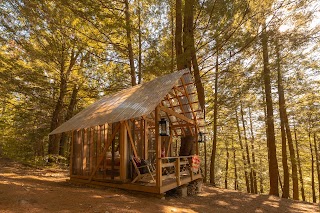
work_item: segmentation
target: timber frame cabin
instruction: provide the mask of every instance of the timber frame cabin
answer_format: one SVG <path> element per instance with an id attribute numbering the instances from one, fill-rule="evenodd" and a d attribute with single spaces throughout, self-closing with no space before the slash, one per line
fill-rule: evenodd
<path id="1" fill-rule="evenodd" d="M 155 79 L 146 83 L 140 84 L 103 98 L 94 103 L 54 130 L 50 134 L 69 132 L 71 136 L 70 171 L 70 182 L 99 185 L 158 194 L 162 194 L 170 190 L 194 181 L 202 181 L 202 176 L 200 170 L 192 170 L 192 157 L 199 155 L 198 134 L 204 129 L 204 120 L 202 111 L 200 107 L 194 82 L 189 70 L 185 69 Z M 138 181 L 134 181 L 137 175 L 131 161 L 133 156 L 148 160 L 154 166 L 152 180 L 144 178 Z M 168 136 L 160 136 L 159 124 L 165 119 L 170 127 Z"/>

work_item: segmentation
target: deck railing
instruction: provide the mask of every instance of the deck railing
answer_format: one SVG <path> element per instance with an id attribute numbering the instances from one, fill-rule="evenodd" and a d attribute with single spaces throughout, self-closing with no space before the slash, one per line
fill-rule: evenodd
<path id="1" fill-rule="evenodd" d="M 174 178 L 175 177 L 177 185 L 179 186 L 183 184 L 181 181 L 183 177 L 187 176 L 191 177 L 191 181 L 193 181 L 195 175 L 200 174 L 200 168 L 196 171 L 192 171 L 192 166 L 194 166 L 192 162 L 193 154 L 192 156 L 188 156 L 168 157 L 164 157 L 160 158 L 161 160 L 161 164 L 162 172 L 159 174 L 162 176 L 169 176 Z M 161 176 L 160 181 L 163 181 L 163 178 Z M 163 183 L 159 184 L 162 185 L 162 184 Z"/>

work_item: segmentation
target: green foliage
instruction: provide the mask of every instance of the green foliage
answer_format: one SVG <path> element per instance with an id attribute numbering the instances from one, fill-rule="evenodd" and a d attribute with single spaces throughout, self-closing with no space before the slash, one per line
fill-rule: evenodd
<path id="1" fill-rule="evenodd" d="M 306 193 L 311 192 L 309 134 L 315 133 L 319 136 L 320 103 L 319 88 L 319 25 L 311 19 L 316 14 L 313 8 L 319 7 L 316 1 L 254 1 L 206 0 L 197 2 L 194 11 L 194 32 L 199 66 L 206 93 L 207 147 L 207 153 L 209 157 L 212 148 L 211 141 L 214 104 L 218 105 L 216 173 L 216 183 L 222 187 L 226 173 L 229 188 L 233 188 L 236 175 L 233 169 L 237 168 L 238 189 L 246 191 L 244 172 L 254 168 L 264 193 L 268 192 L 268 162 L 265 126 L 265 106 L 261 75 L 263 66 L 260 39 L 262 23 L 267 20 L 267 26 L 271 76 L 271 85 L 276 89 L 276 60 L 275 40 L 280 39 L 281 64 L 289 123 L 291 127 L 295 126 Z M 32 161 L 39 165 L 49 162 L 66 162 L 67 152 L 64 156 L 48 155 L 49 133 L 57 106 L 61 103 L 61 108 L 57 114 L 58 125 L 66 120 L 74 86 L 78 88 L 75 107 L 71 110 L 73 115 L 101 97 L 131 86 L 124 8 L 124 3 L 120 1 L 91 1 L 77 0 L 73 1 L 53 0 L 43 1 L 9 0 L 0 2 L 0 154 L 25 161 Z M 130 8 L 132 40 L 135 69 L 139 69 L 139 51 L 141 51 L 141 69 L 143 81 L 147 81 L 175 69 L 174 34 L 175 24 L 174 1 L 136 0 L 130 2 Z M 249 144 L 249 153 L 255 152 L 256 162 L 249 166 L 245 166 L 242 157 L 235 112 L 240 112 L 240 103 L 243 104 L 244 118 L 248 142 L 254 139 L 254 150 Z M 273 93 L 278 162 L 281 162 L 281 151 L 279 115 L 277 105 L 277 93 L 274 88 Z M 218 61 L 218 102 L 214 103 L 214 90 L 215 72 Z M 227 174 L 225 164 L 227 147 L 229 151 L 229 170 Z M 249 108 L 252 114 L 252 134 L 250 133 Z M 244 129 L 240 124 L 240 135 L 244 141 Z M 142 40 L 139 48 L 139 32 Z M 280 164 L 280 178 L 282 175 L 282 165 Z M 137 20 L 140 10 L 141 20 Z M 233 150 L 236 156 L 233 160 Z"/>

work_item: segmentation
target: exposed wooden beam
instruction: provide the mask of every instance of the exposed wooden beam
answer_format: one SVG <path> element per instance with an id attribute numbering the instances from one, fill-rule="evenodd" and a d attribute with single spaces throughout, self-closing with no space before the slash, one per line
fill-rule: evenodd
<path id="1" fill-rule="evenodd" d="M 172 122 L 168 113 L 166 111 L 166 114 L 169 120 L 170 124 L 171 127 L 172 123 Z M 161 101 L 162 105 L 163 105 L 164 100 Z M 178 134 L 176 132 L 175 130 L 175 134 Z"/>
<path id="2" fill-rule="evenodd" d="M 123 122 L 125 126 L 128 133 L 130 142 L 133 150 L 134 154 L 135 157 L 139 157 L 138 156 L 135 145 L 133 139 L 129 126 L 127 122 L 128 121 L 125 121 Z"/>
<path id="3" fill-rule="evenodd" d="M 116 128 L 109 140 L 106 147 L 105 146 L 102 154 L 99 159 L 97 164 L 96 164 L 95 168 L 92 172 L 88 181 L 90 183 L 94 175 L 98 169 L 100 164 L 101 164 L 102 161 L 105 156 L 106 153 L 108 149 L 111 144 L 112 140 L 115 138 L 116 134 L 118 131 L 120 127 L 120 123 L 119 123 Z"/>
<path id="4" fill-rule="evenodd" d="M 168 100 L 170 107 L 171 105 L 172 110 L 173 108 L 174 110 L 173 105 L 170 99 L 169 100 L 169 96 L 167 93 L 166 99 L 167 97 L 167 102 Z M 176 131 L 175 129 L 175 135 L 178 135 Z M 179 124 L 180 124 L 180 120 L 177 120 Z M 182 129 L 182 130 L 185 135 L 184 129 Z M 173 122 L 172 121 L 172 123 L 173 123 Z"/>
<path id="5" fill-rule="evenodd" d="M 161 187 L 162 185 L 162 174 L 161 157 L 161 137 L 159 133 L 159 129 L 160 113 L 160 106 L 157 106 L 155 110 L 155 133 L 156 151 L 156 185 L 157 187 Z"/>
<path id="6" fill-rule="evenodd" d="M 168 113 L 169 114 L 174 116 L 189 123 L 194 125 L 195 123 L 195 121 L 186 117 L 186 116 L 180 114 L 168 108 L 163 106 L 159 106 L 160 110 L 161 110 Z"/>

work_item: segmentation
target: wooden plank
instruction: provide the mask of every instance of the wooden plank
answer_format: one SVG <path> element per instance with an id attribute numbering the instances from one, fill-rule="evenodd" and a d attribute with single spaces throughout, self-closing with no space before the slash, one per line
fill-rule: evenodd
<path id="1" fill-rule="evenodd" d="M 127 169 L 128 153 L 128 147 L 127 132 L 126 127 L 124 122 L 121 122 L 120 125 L 120 179 L 122 180 L 126 180 L 127 178 Z"/>
<path id="2" fill-rule="evenodd" d="M 180 186 L 181 185 L 180 172 L 180 158 L 177 158 L 175 164 L 176 162 L 175 170 L 176 180 L 177 186 Z"/>
<path id="3" fill-rule="evenodd" d="M 172 125 L 171 127 L 172 129 L 186 127 L 191 126 L 194 124 L 186 123 L 184 124 Z"/>
<path id="4" fill-rule="evenodd" d="M 127 121 L 124 121 L 123 123 L 125 126 L 127 132 L 129 136 L 129 138 L 134 154 L 135 157 L 138 157 L 137 151 L 135 146 L 131 132 L 129 127 Z"/>
<path id="5" fill-rule="evenodd" d="M 71 148 L 70 155 L 70 163 L 69 170 L 71 176 L 73 173 L 73 162 L 74 152 L 73 154 L 74 150 L 73 152 L 74 148 L 74 130 L 70 133 L 72 134 L 71 137 L 71 146 L 70 150 Z"/>
<path id="6" fill-rule="evenodd" d="M 83 151 L 82 163 L 83 169 L 83 173 L 84 175 L 87 171 L 87 160 L 88 144 L 87 129 L 82 130 L 84 131 L 83 140 L 84 140 Z"/>
<path id="7" fill-rule="evenodd" d="M 172 122 L 168 114 L 169 113 L 166 113 L 170 121 L 170 125 L 172 126 Z M 172 107 L 172 105 L 171 101 L 167 100 L 168 101 L 170 106 Z M 177 132 L 174 128 L 175 135 L 177 135 Z M 168 93 L 166 97 L 168 98 Z M 162 104 L 163 106 L 163 102 L 162 100 Z M 181 122 L 179 121 L 178 121 L 179 123 Z"/>
<path id="8" fill-rule="evenodd" d="M 167 150 L 165 154 L 166 154 L 166 157 L 170 156 L 169 155 L 170 148 L 172 143 L 173 137 L 172 131 L 171 129 L 170 138 L 169 136 L 169 141 Z M 171 152 L 170 153 L 171 155 Z"/>
<path id="9" fill-rule="evenodd" d="M 184 110 L 182 104 L 185 104 L 183 103 L 182 103 L 180 99 L 177 97 L 178 102 L 180 106 L 181 111 L 184 113 L 184 116 L 187 116 L 187 114 Z M 178 95 L 177 92 L 176 88 L 174 87 L 173 89 L 176 95 Z M 192 133 L 192 129 L 193 128 L 189 127 L 190 132 Z M 186 132 L 182 132 L 185 134 L 186 136 Z"/>
<path id="10" fill-rule="evenodd" d="M 90 144 L 89 146 L 90 152 L 89 156 L 90 154 L 90 175 L 93 171 L 93 161 L 94 157 L 93 159 L 94 153 L 94 129 L 90 128 L 89 127 L 90 135 Z"/>
<path id="11" fill-rule="evenodd" d="M 161 187 L 162 185 L 162 175 L 161 158 L 161 137 L 159 133 L 159 129 L 160 113 L 160 106 L 157 106 L 155 110 L 155 132 L 156 150 L 156 185 L 157 187 Z"/>
<path id="12" fill-rule="evenodd" d="M 97 126 L 97 154 L 98 160 L 101 156 L 101 126 Z"/>
<path id="13" fill-rule="evenodd" d="M 90 182 L 89 186 L 90 185 L 95 185 L 99 186 L 116 188 L 128 190 L 137 191 L 143 192 L 156 194 L 160 194 L 160 189 L 159 187 L 151 186 L 144 186 L 139 184 L 121 183 L 114 183 L 110 182 L 100 181 L 95 180 L 95 181 Z M 76 183 L 80 183 L 88 185 L 88 184 L 87 180 L 85 180 L 78 178 L 72 178 L 74 177 L 70 178 L 69 182 Z"/>
<path id="14" fill-rule="evenodd" d="M 163 193 L 179 186 L 177 184 L 176 182 L 172 182 L 172 183 L 167 184 L 160 188 L 160 192 L 158 193 Z M 179 184 L 184 185 L 190 183 L 192 181 L 191 178 L 192 177 L 183 177 L 185 178 L 181 178 L 181 183 Z M 201 174 L 197 174 L 194 176 L 194 180 L 201 179 L 202 179 L 202 178 Z"/>
<path id="15" fill-rule="evenodd" d="M 92 172 L 88 181 L 91 182 L 92 178 L 99 167 L 100 164 L 105 156 L 106 153 L 108 148 L 110 145 L 112 141 L 115 137 L 115 136 L 118 131 L 120 127 L 120 124 L 118 124 L 115 130 L 110 138 L 110 140 L 108 142 L 107 146 L 105 147 L 103 152 L 99 159 L 97 164 L 96 164 L 95 168 Z M 120 148 L 121 150 L 121 147 Z"/>
<path id="16" fill-rule="evenodd" d="M 148 159 L 148 130 L 149 132 L 148 127 L 148 123 L 145 119 L 144 121 L 144 159 Z"/>
<path id="17" fill-rule="evenodd" d="M 81 158 L 82 150 L 82 143 L 81 138 L 82 140 L 81 133 L 82 129 L 81 129 L 77 131 L 77 136 L 76 151 L 75 150 L 76 158 L 76 173 L 78 174 L 82 174 L 82 162 Z"/>
<path id="18" fill-rule="evenodd" d="M 176 112 L 163 106 L 159 106 L 160 110 L 161 110 L 176 117 L 189 123 L 194 125 L 195 124 L 194 120 L 187 118 L 187 117 Z"/>
<path id="19" fill-rule="evenodd" d="M 191 102 L 188 92 L 186 87 L 185 82 L 183 78 L 181 78 L 181 82 L 182 82 L 185 93 L 190 107 L 191 111 L 193 115 L 194 123 L 195 121 L 195 127 L 196 125 L 195 129 L 198 129 L 197 122 L 197 118 L 192 105 Z M 196 135 L 196 132 L 195 133 Z"/>

